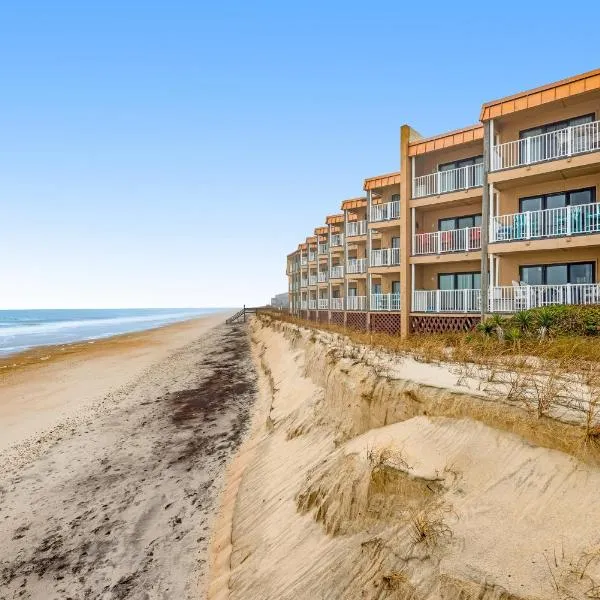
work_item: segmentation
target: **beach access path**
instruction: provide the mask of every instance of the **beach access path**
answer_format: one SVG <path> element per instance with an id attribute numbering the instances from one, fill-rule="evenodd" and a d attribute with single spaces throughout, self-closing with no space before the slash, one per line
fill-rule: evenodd
<path id="1" fill-rule="evenodd" d="M 245 325 L 224 325 L 225 315 L 213 315 L 144 332 L 93 342 L 39 349 L 0 360 L 0 599 L 178 599 L 204 597 L 206 556 L 212 521 L 222 483 L 224 467 L 242 439 L 255 393 L 255 378 Z"/>

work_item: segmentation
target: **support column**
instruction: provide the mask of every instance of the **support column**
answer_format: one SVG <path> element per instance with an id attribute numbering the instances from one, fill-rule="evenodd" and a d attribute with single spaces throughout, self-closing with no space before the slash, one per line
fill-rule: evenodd
<path id="1" fill-rule="evenodd" d="M 348 309 L 347 301 L 348 295 L 348 259 L 347 236 L 347 225 L 348 221 L 347 217 L 348 213 L 347 209 L 344 209 L 344 231 L 343 235 L 344 253 L 344 303 L 343 307 L 344 313 L 344 326 L 346 323 L 346 312 Z"/>
<path id="2" fill-rule="evenodd" d="M 483 161 L 483 182 L 482 217 L 481 242 L 481 316 L 483 320 L 489 311 L 488 298 L 488 293 L 491 282 L 489 278 L 488 261 L 488 249 L 490 225 L 490 206 L 493 201 L 493 186 L 488 185 L 488 174 L 490 170 L 491 150 L 493 140 L 491 137 L 493 129 L 493 123 L 487 120 L 484 124 L 484 135 L 483 146 L 484 150 Z"/>
<path id="3" fill-rule="evenodd" d="M 371 190 L 367 190 L 367 209 L 366 214 L 367 236 L 367 250 L 366 254 L 367 276 L 367 286 L 366 295 L 367 293 L 366 304 L 367 312 L 369 313 L 371 309 L 371 293 L 372 287 L 371 262 L 372 240 L 372 229 L 369 227 L 372 204 L 372 194 Z M 369 321 L 369 315 L 367 315 L 367 321 Z"/>
<path id="4" fill-rule="evenodd" d="M 327 308 L 328 312 L 328 323 L 332 322 L 331 321 L 331 308 L 332 296 L 331 279 L 330 281 L 332 264 L 331 256 L 332 258 L 331 248 L 331 244 L 332 228 L 330 223 L 328 223 L 328 252 L 327 259 L 328 269 L 327 280 L 328 300 L 328 304 Z"/>
<path id="5" fill-rule="evenodd" d="M 411 224 L 410 201 L 412 197 L 412 179 L 415 159 L 411 160 L 408 153 L 411 130 L 408 125 L 402 125 L 400 133 L 400 259 L 400 285 L 401 337 L 406 338 L 410 332 L 410 319 L 411 303 L 410 292 L 412 284 L 411 271 L 409 267 L 409 258 L 411 254 L 411 240 L 413 232 Z"/>

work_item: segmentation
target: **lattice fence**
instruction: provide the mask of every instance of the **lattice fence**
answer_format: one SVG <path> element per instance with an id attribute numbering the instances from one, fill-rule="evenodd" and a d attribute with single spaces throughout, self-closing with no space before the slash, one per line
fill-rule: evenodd
<path id="1" fill-rule="evenodd" d="M 427 334 L 436 333 L 459 332 L 469 331 L 475 328 L 481 319 L 480 316 L 471 315 L 467 316 L 453 316 L 431 315 L 420 315 L 418 316 L 411 316 L 411 333 L 418 333 Z"/>
<path id="2" fill-rule="evenodd" d="M 344 312 L 340 311 L 332 311 L 331 314 L 331 318 L 330 322 L 331 324 L 342 325 L 344 324 Z"/>
<path id="3" fill-rule="evenodd" d="M 346 326 L 353 329 L 360 330 L 366 330 L 367 324 L 367 312 L 347 312 L 346 321 Z"/>
<path id="4" fill-rule="evenodd" d="M 371 313 L 370 320 L 370 327 L 372 332 L 384 332 L 390 334 L 395 334 L 400 332 L 401 324 L 401 315 L 398 313 Z"/>

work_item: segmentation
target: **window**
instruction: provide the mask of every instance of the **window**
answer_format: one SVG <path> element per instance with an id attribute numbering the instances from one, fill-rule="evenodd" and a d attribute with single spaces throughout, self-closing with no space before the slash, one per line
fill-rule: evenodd
<path id="1" fill-rule="evenodd" d="M 399 248 L 400 246 L 400 237 L 392 237 L 391 240 L 391 247 L 394 248 Z"/>
<path id="2" fill-rule="evenodd" d="M 477 164 L 483 163 L 483 155 L 473 157 L 469 158 L 455 161 L 448 163 L 440 164 L 438 167 L 438 171 L 442 172 L 452 170 Z"/>
<path id="3" fill-rule="evenodd" d="M 400 294 L 400 281 L 392 281 L 391 289 L 391 293 L 394 294 Z"/>
<path id="4" fill-rule="evenodd" d="M 393 194 L 391 197 L 391 201 L 394 202 L 399 202 L 400 200 L 400 194 Z"/>
<path id="5" fill-rule="evenodd" d="M 519 212 L 525 212 L 550 209 L 594 203 L 596 200 L 596 192 L 595 188 L 586 188 L 583 189 L 557 193 L 521 198 L 519 201 Z"/>
<path id="6" fill-rule="evenodd" d="M 458 217 L 439 219 L 438 224 L 438 229 L 441 231 L 448 231 L 457 229 L 461 229 L 469 227 L 480 226 L 482 222 L 482 218 L 480 214 L 473 215 Z"/>
<path id="7" fill-rule="evenodd" d="M 585 263 L 574 263 L 542 265 L 524 266 L 520 267 L 520 276 L 521 282 L 527 285 L 554 285 L 577 284 L 587 284 L 594 283 L 595 275 L 595 263 L 587 262 Z"/>
<path id="8" fill-rule="evenodd" d="M 381 284 L 379 283 L 373 283 L 372 286 L 372 293 L 375 294 L 381 294 Z"/>
<path id="9" fill-rule="evenodd" d="M 467 272 L 463 273 L 447 273 L 438 275 L 438 289 L 443 290 L 477 289 L 480 289 L 481 285 L 481 276 L 480 272 Z"/>
<path id="10" fill-rule="evenodd" d="M 519 135 L 520 139 L 524 139 L 530 137 L 561 130 L 566 128 L 588 123 L 593 122 L 594 118 L 594 114 L 593 113 L 586 115 L 572 118 L 536 127 L 521 131 Z"/>
<path id="11" fill-rule="evenodd" d="M 349 287 L 348 290 L 348 296 L 351 297 L 356 297 L 357 295 L 357 288 L 355 287 Z"/>

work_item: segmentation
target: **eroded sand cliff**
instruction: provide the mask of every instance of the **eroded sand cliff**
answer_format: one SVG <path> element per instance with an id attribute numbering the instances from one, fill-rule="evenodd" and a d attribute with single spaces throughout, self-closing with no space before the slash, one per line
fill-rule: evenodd
<path id="1" fill-rule="evenodd" d="M 353 346 L 339 336 L 257 319 L 251 324 L 254 358 L 260 373 L 260 392 L 251 433 L 231 466 L 212 548 L 209 599 L 250 599 L 517 598 L 594 598 L 600 596 L 600 512 L 596 507 L 600 476 L 595 450 L 578 443 L 582 428 L 568 422 L 539 417 L 516 403 L 503 402 L 446 365 L 421 364 L 408 357 L 394 357 Z M 578 420 L 566 412 L 563 421 Z"/>

